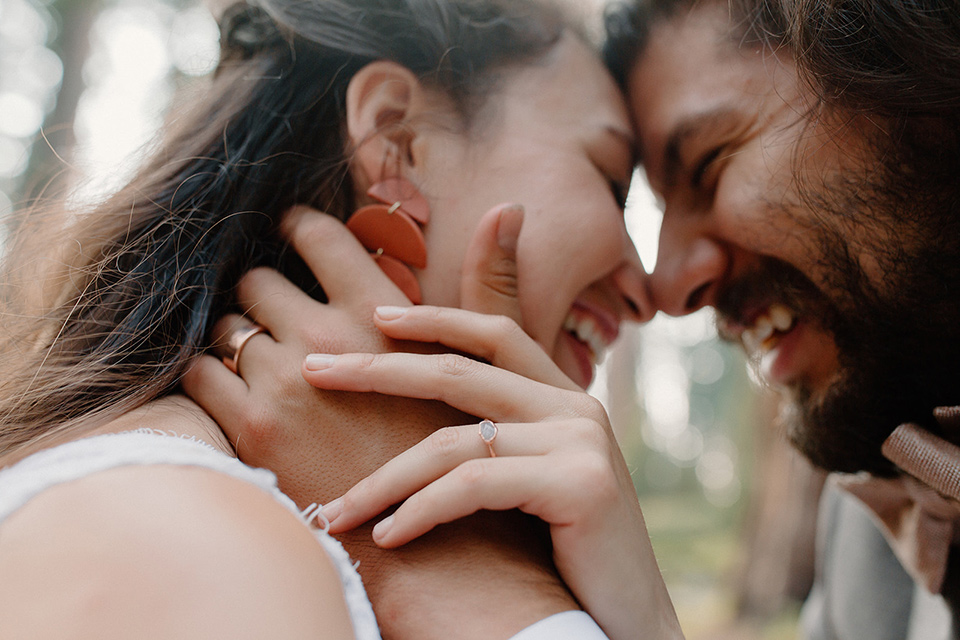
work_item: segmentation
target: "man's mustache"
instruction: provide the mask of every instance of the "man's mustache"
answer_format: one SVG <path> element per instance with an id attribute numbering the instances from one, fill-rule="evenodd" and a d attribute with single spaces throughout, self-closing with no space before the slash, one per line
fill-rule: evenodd
<path id="1" fill-rule="evenodd" d="M 795 267 L 783 261 L 766 257 L 761 263 L 732 279 L 720 290 L 714 306 L 718 316 L 718 326 L 722 339 L 739 341 L 739 330 L 733 335 L 724 329 L 728 327 L 748 327 L 752 325 L 757 315 L 767 309 L 774 303 L 786 306 L 798 317 L 816 318 L 817 323 L 822 325 L 825 330 L 833 332 L 836 328 L 839 312 L 832 301 L 806 276 Z"/>

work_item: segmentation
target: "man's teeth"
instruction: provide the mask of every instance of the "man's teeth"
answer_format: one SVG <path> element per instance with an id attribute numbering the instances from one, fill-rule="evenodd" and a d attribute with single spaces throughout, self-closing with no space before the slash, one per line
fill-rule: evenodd
<path id="1" fill-rule="evenodd" d="M 563 329 L 575 335 L 579 340 L 587 345 L 590 350 L 594 365 L 599 361 L 607 346 L 607 342 L 603 333 L 596 322 L 590 317 L 586 316 L 578 318 L 571 314 L 566 317 L 563 327 Z"/>
<path id="2" fill-rule="evenodd" d="M 766 312 L 757 317 L 753 326 L 742 332 L 742 341 L 747 350 L 752 353 L 771 348 L 776 340 L 771 340 L 777 332 L 786 333 L 793 327 L 795 320 L 793 313 L 786 306 L 775 304 L 768 308 Z"/>
<path id="3" fill-rule="evenodd" d="M 788 331 L 793 325 L 795 319 L 793 313 L 787 307 L 777 304 L 771 306 L 767 313 L 774 328 L 779 331 L 784 332 Z"/>

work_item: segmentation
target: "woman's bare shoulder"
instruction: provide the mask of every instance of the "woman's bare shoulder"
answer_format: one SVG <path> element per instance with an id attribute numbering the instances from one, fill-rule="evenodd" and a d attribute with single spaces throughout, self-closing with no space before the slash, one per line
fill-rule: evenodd
<path id="1" fill-rule="evenodd" d="M 261 489 L 227 475 L 197 467 L 137 466 L 105 471 L 50 489 L 33 499 L 0 526 L 0 638 L 181 638 L 206 637 L 352 638 L 352 628 L 336 569 L 325 552 L 298 518 Z"/>

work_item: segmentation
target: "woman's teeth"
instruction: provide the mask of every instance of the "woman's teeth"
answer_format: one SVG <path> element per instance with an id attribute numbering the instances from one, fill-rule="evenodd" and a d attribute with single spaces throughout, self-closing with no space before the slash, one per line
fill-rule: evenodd
<path id="1" fill-rule="evenodd" d="M 770 349 L 777 343 L 777 334 L 787 333 L 794 325 L 796 319 L 792 311 L 783 305 L 775 304 L 769 307 L 766 312 L 757 317 L 752 327 L 744 330 L 741 335 L 742 342 L 749 353 L 756 353 Z"/>
<path id="2" fill-rule="evenodd" d="M 572 314 L 567 316 L 564 322 L 563 329 L 572 334 L 580 341 L 586 345 L 591 353 L 592 364 L 597 364 L 600 360 L 604 352 L 608 345 L 608 342 L 598 324 L 592 317 L 586 316 L 576 317 Z"/>

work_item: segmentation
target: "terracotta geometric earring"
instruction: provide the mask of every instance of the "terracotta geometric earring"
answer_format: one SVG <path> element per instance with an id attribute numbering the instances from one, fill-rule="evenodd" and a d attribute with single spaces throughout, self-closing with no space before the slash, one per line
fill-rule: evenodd
<path id="1" fill-rule="evenodd" d="M 410 267 L 425 268 L 427 263 L 425 238 L 419 224 L 429 223 L 430 212 L 428 202 L 413 184 L 402 178 L 392 178 L 376 183 L 366 193 L 380 203 L 359 208 L 349 219 L 346 225 L 366 249 L 372 253 L 382 270 L 414 304 L 419 304 L 422 299 L 419 284 Z"/>

